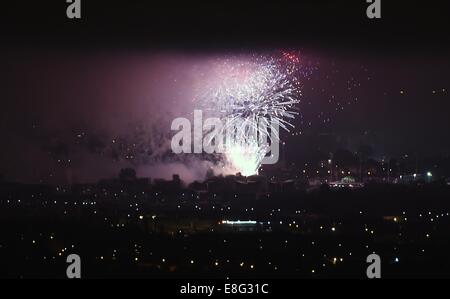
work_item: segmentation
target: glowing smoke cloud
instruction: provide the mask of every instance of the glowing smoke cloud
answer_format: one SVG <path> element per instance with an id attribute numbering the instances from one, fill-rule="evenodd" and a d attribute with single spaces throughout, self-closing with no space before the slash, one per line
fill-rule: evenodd
<path id="1" fill-rule="evenodd" d="M 206 82 L 198 99 L 205 113 L 223 120 L 226 125 L 223 129 L 231 139 L 226 141 L 226 150 L 225 157 L 235 170 L 245 176 L 257 174 L 263 159 L 267 153 L 268 147 L 267 142 L 279 142 L 278 126 L 287 131 L 294 127 L 291 123 L 297 113 L 293 111 L 294 105 L 298 103 L 301 95 L 301 86 L 297 76 L 299 59 L 295 54 L 284 53 L 278 58 L 263 56 L 237 59 L 233 58 L 214 61 L 213 74 L 205 78 Z"/>

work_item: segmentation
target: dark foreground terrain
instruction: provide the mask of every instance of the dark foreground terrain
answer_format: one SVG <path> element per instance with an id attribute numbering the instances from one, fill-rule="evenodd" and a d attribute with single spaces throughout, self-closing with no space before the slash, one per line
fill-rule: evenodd
<path id="1" fill-rule="evenodd" d="M 360 189 L 331 190 L 325 187 L 312 191 L 280 192 L 255 196 L 250 194 L 200 194 L 187 190 L 165 194 L 154 190 L 137 191 L 96 189 L 68 190 L 44 186 L 2 185 L 0 203 L 0 278 L 66 278 L 67 255 L 74 253 L 81 257 L 83 278 L 312 278 L 366 278 L 366 257 L 374 252 L 381 256 L 383 277 L 390 278 L 419 277 L 448 277 L 450 270 L 448 255 L 450 251 L 450 187 L 445 184 L 435 183 L 421 186 L 369 185 Z"/>

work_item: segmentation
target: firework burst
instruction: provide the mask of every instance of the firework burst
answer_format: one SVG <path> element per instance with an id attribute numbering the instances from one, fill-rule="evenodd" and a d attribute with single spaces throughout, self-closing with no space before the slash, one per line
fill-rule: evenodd
<path id="1" fill-rule="evenodd" d="M 208 77 L 207 81 L 198 97 L 198 101 L 205 114 L 222 119 L 226 125 L 222 129 L 222 136 L 227 136 L 225 157 L 236 170 L 247 176 L 256 174 L 268 150 L 267 142 L 271 143 L 279 141 L 279 127 L 289 132 L 294 126 L 291 122 L 297 114 L 295 107 L 301 96 L 301 85 L 297 75 L 299 67 L 299 58 L 293 54 L 284 54 L 277 58 L 264 56 L 239 59 L 227 59 L 214 62 L 213 75 Z"/>

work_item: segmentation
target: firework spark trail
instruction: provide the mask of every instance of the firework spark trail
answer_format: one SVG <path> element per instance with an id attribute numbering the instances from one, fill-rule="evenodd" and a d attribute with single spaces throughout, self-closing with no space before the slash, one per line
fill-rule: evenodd
<path id="1" fill-rule="evenodd" d="M 201 94 L 198 98 L 200 105 L 209 116 L 222 119 L 226 125 L 222 129 L 222 136 L 227 135 L 231 140 L 227 140 L 225 156 L 235 169 L 245 175 L 257 174 L 260 165 L 268 150 L 267 142 L 279 142 L 278 126 L 289 132 L 294 126 L 290 123 L 298 113 L 294 110 L 294 106 L 298 103 L 301 96 L 301 85 L 298 77 L 302 72 L 299 67 L 299 59 L 297 55 L 290 53 L 284 53 L 281 57 L 276 58 L 268 56 L 247 57 L 243 59 L 236 58 L 221 60 L 215 63 L 215 74 L 207 80 Z"/>

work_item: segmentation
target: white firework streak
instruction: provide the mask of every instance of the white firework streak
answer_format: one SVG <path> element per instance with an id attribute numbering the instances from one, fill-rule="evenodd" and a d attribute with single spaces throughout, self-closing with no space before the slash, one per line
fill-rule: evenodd
<path id="1" fill-rule="evenodd" d="M 227 150 L 225 155 L 234 167 L 244 175 L 256 175 L 269 146 L 263 141 L 278 142 L 279 138 L 278 126 L 289 132 L 294 126 L 290 123 L 298 113 L 292 110 L 299 101 L 298 97 L 300 93 L 296 78 L 291 73 L 283 72 L 274 59 L 261 58 L 242 62 L 231 63 L 227 60 L 219 65 L 218 76 L 200 97 L 200 102 L 206 112 L 225 121 L 225 125 L 222 129 L 221 136 L 226 135 L 232 139 L 227 141 Z"/>

